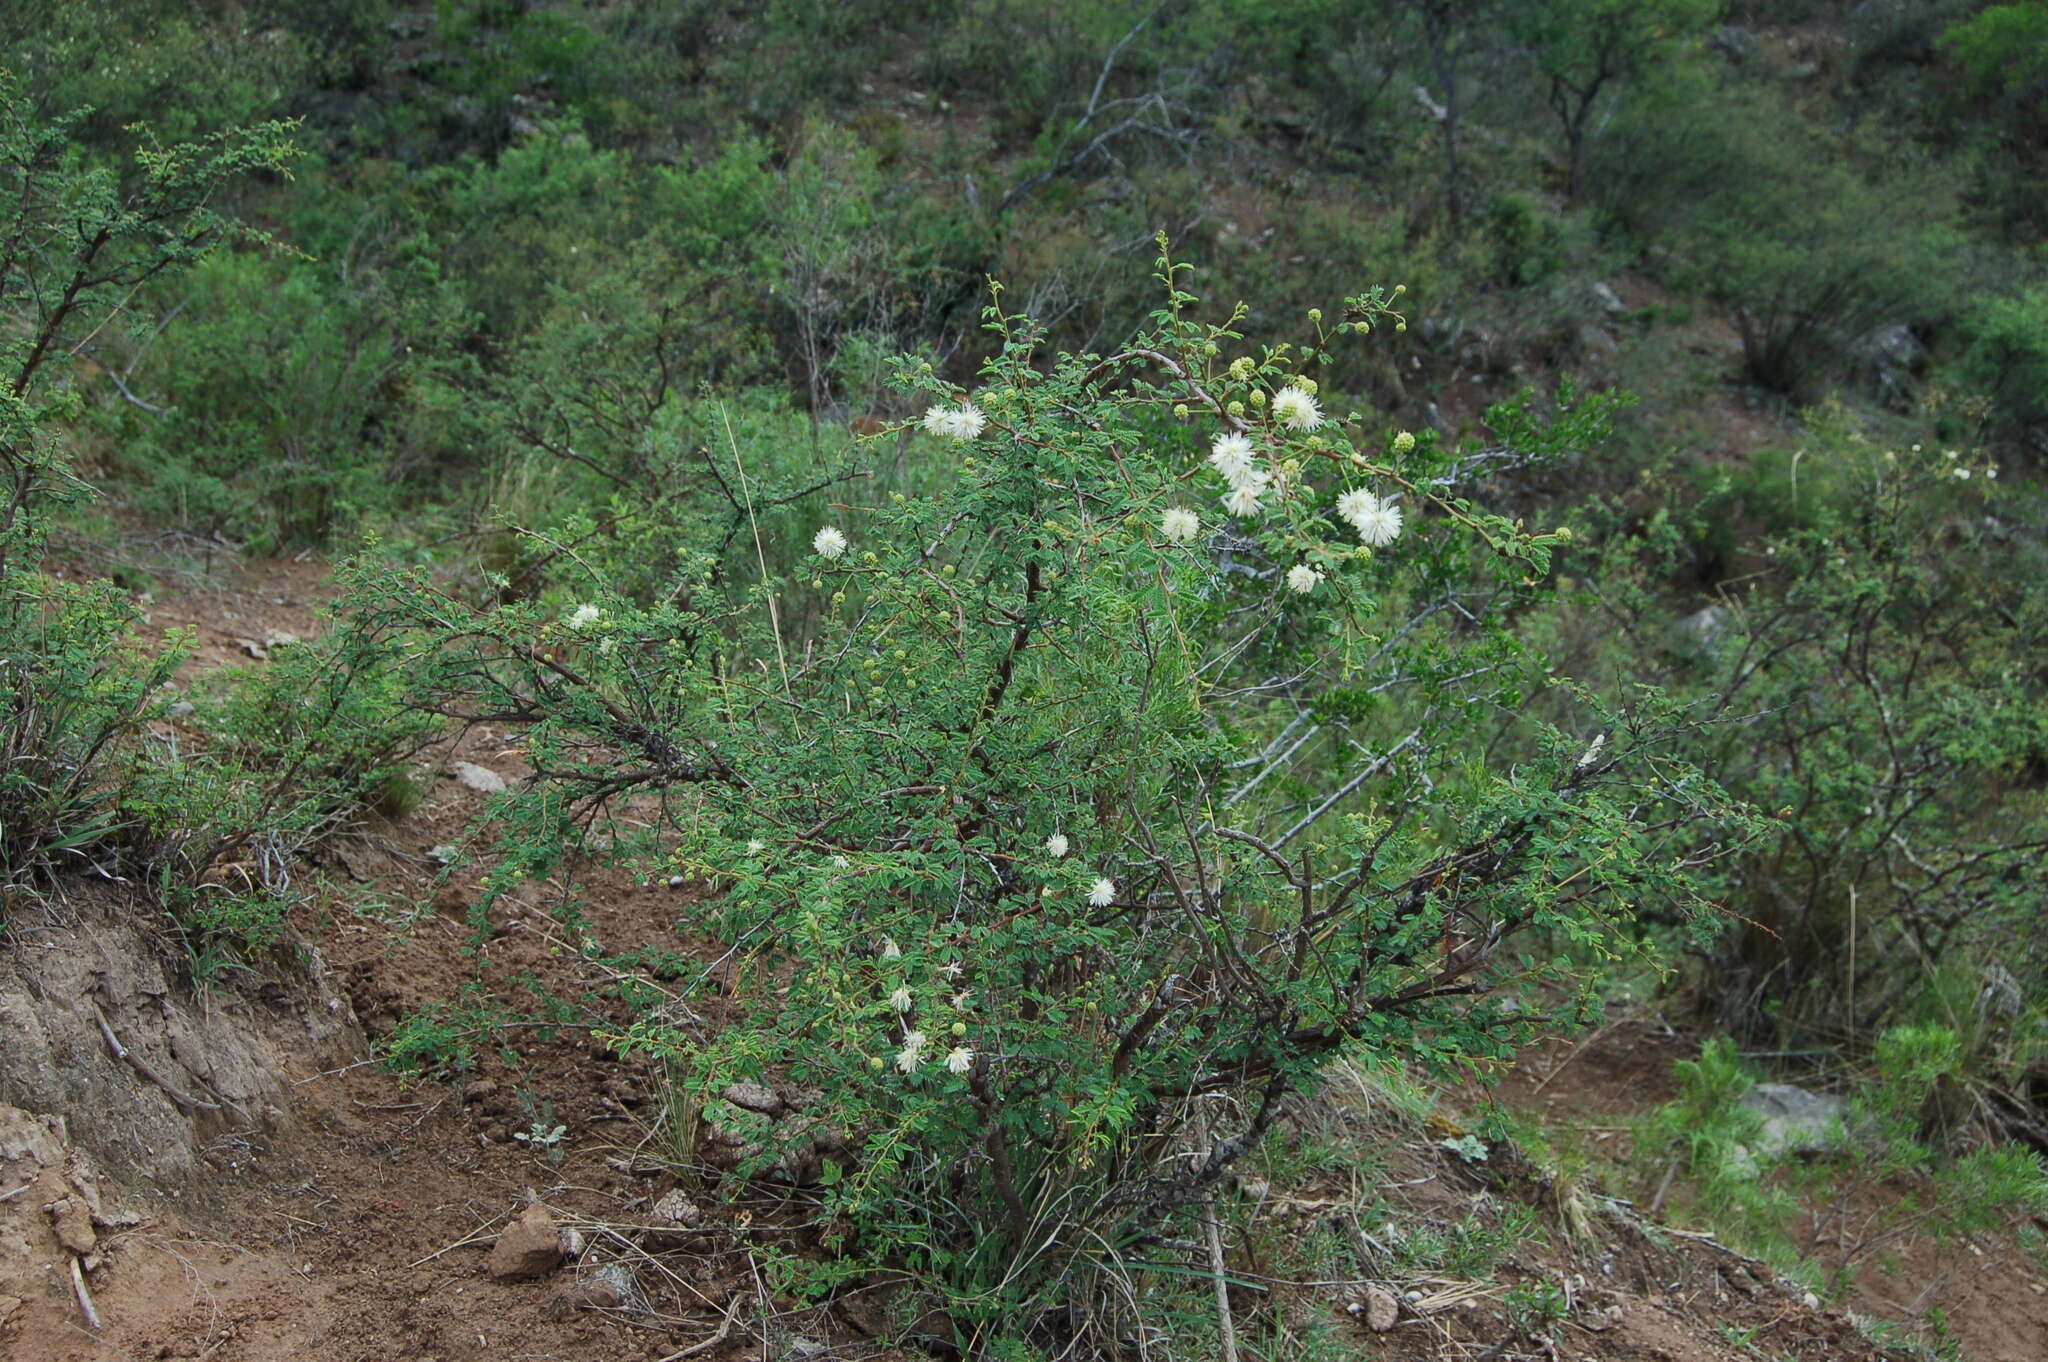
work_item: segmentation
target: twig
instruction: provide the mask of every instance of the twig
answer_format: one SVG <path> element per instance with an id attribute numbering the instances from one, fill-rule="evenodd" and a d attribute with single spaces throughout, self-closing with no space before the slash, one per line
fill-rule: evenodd
<path id="1" fill-rule="evenodd" d="M 1204 1219 L 1218 1314 L 1221 1362 L 1236 1362 L 1238 1357 L 1234 1324 L 1228 1297 L 1228 1285 L 1222 1240 L 1214 1199 L 1210 1199 Z"/>
<path id="2" fill-rule="evenodd" d="M 0 1194 L 0 1203 L 5 1203 L 25 1193 L 34 1183 L 30 1183 Z"/>
<path id="3" fill-rule="evenodd" d="M 70 1273 L 76 1298 L 88 1327 L 93 1330 L 102 1328 L 102 1321 L 85 1281 L 79 1259 L 74 1255 L 70 1261 Z"/>
<path id="4" fill-rule="evenodd" d="M 1602 1027 L 1580 1044 L 1531 1090 L 1530 1097 L 1541 1093 L 1560 1072 L 1613 1030 L 1619 1022 L 1614 1022 Z"/>
<path id="5" fill-rule="evenodd" d="M 657 1362 L 676 1362 L 707 1351 L 723 1342 L 730 1334 L 734 1323 L 735 1313 L 732 1309 L 728 1308 L 717 1331 L 709 1337 L 663 1357 Z"/>
<path id="6" fill-rule="evenodd" d="M 95 1003 L 92 1008 L 103 1036 L 116 1058 L 127 1062 L 143 1076 L 167 1093 L 178 1105 L 192 1112 L 221 1110 L 221 1105 L 198 1100 L 184 1093 L 164 1077 L 140 1055 L 121 1045 L 103 1014 Z"/>

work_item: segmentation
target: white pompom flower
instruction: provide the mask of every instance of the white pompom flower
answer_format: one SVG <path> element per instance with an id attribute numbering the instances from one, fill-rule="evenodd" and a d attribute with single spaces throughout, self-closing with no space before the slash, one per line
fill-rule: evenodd
<path id="1" fill-rule="evenodd" d="M 1340 518 L 1355 525 L 1361 517 L 1374 512 L 1379 504 L 1379 499 L 1372 493 L 1364 489 L 1354 488 L 1339 495 L 1336 502 L 1336 509 Z"/>
<path id="2" fill-rule="evenodd" d="M 1172 542 L 1186 543 L 1194 540 L 1200 532 L 1200 521 L 1195 512 L 1181 507 L 1171 507 L 1162 512 L 1160 529 L 1163 537 Z"/>
<path id="3" fill-rule="evenodd" d="M 966 443 L 978 438 L 986 426 L 986 415 L 970 401 L 956 407 L 934 406 L 929 408 L 921 419 L 920 425 L 927 432 L 956 443 Z"/>
<path id="4" fill-rule="evenodd" d="M 889 996 L 889 1003 L 892 1008 L 899 1013 L 908 1013 L 913 1005 L 913 999 L 910 990 L 906 987 L 899 986 Z"/>
<path id="5" fill-rule="evenodd" d="M 906 1037 L 904 1044 L 896 1056 L 895 1065 L 900 1072 L 907 1074 L 915 1070 L 922 1062 L 927 1041 L 923 1032 L 919 1030 L 911 1030 Z"/>
<path id="6" fill-rule="evenodd" d="M 1106 907 L 1114 903 L 1118 889 L 1113 880 L 1107 877 L 1097 877 L 1092 882 L 1087 900 L 1091 906 Z"/>
<path id="7" fill-rule="evenodd" d="M 1064 834 L 1056 832 L 1049 837 L 1044 845 L 1047 852 L 1054 858 L 1062 858 L 1066 856 L 1070 848 L 1069 840 Z"/>
<path id="8" fill-rule="evenodd" d="M 1235 517 L 1246 518 L 1261 515 L 1264 509 L 1262 499 L 1265 488 L 1264 483 L 1246 482 L 1234 485 L 1221 501 L 1227 513 Z"/>
<path id="9" fill-rule="evenodd" d="M 587 603 L 578 606 L 568 617 L 566 623 L 570 629 L 579 631 L 597 622 L 601 614 L 600 607 Z"/>
<path id="10" fill-rule="evenodd" d="M 1402 513 L 1390 499 L 1375 499 L 1374 507 L 1351 520 L 1362 543 L 1369 547 L 1380 548 L 1392 543 L 1401 534 L 1403 523 Z"/>
<path id="11" fill-rule="evenodd" d="M 1305 564 L 1296 564 L 1289 569 L 1285 578 L 1285 583 L 1288 589 L 1297 594 L 1308 594 L 1324 579 L 1324 574 Z"/>
<path id="12" fill-rule="evenodd" d="M 952 1048 L 947 1054 L 946 1063 L 948 1070 L 955 1075 L 966 1075 L 971 1069 L 974 1062 L 974 1051 L 968 1046 L 960 1045 Z"/>
<path id="13" fill-rule="evenodd" d="M 1241 433 L 1227 432 L 1214 437 L 1208 463 L 1234 485 L 1255 469 L 1256 450 L 1250 438 Z"/>
<path id="14" fill-rule="evenodd" d="M 837 559 L 843 556 L 848 547 L 848 541 L 844 534 L 835 527 L 827 525 L 818 530 L 812 541 L 812 547 L 817 554 L 828 559 Z"/>
<path id="15" fill-rule="evenodd" d="M 1273 400 L 1272 407 L 1273 416 L 1281 425 L 1296 431 L 1313 432 L 1325 422 L 1319 405 L 1314 397 L 1299 387 L 1291 385 L 1282 389 Z"/>

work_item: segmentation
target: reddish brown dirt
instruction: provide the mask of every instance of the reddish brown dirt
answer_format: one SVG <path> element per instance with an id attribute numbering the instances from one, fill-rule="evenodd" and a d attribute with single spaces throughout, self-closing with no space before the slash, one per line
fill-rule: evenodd
<path id="1" fill-rule="evenodd" d="M 1935 1311 L 1973 1362 L 2037 1362 L 2048 1355 L 2048 1275 L 2010 1233 L 1982 1233 L 1941 1241 L 1924 1232 L 1899 1228 L 1898 1205 L 1926 1199 L 1926 1189 L 1913 1181 L 1849 1187 L 1828 1204 L 1810 1204 L 1797 1244 L 1805 1257 L 1831 1271 L 1847 1262 L 1855 1279 L 1843 1308 L 1905 1325 L 1909 1334 L 1933 1345 L 1941 1335 L 1927 1323 Z M 1702 1036 L 1681 1025 L 1633 1016 L 1618 1016 L 1587 1035 L 1531 1048 L 1502 1080 L 1495 1096 L 1509 1107 L 1532 1111 L 1550 1128 L 1574 1130 L 1589 1147 L 1610 1150 L 1617 1161 L 1627 1153 L 1628 1121 L 1674 1095 L 1673 1062 L 1698 1057 Z"/>
<path id="2" fill-rule="evenodd" d="M 569 932 L 595 937 L 610 954 L 645 947 L 710 964 L 696 893 L 579 865 L 572 880 L 525 885 L 490 911 L 487 937 L 475 931 L 476 865 L 445 881 L 429 849 L 463 841 L 486 798 L 442 773 L 414 813 L 337 838 L 323 853 L 327 891 L 301 915 L 370 1037 L 384 1040 L 415 1010 L 461 996 L 492 999 L 529 1018 L 543 995 L 569 1003 L 554 1029 L 528 1024 L 453 1036 L 475 1051 L 469 1067 L 404 1081 L 371 1062 L 291 1074 L 299 1098 L 282 1129 L 225 1134 L 206 1150 L 207 1178 L 180 1204 L 145 1206 L 140 1224 L 103 1227 L 90 1285 L 103 1326 L 86 1330 L 43 1204 L 63 1189 L 43 1180 L 0 1207 L 0 1273 L 0 1352 L 12 1362 L 202 1356 L 228 1362 L 398 1359 L 885 1358 L 863 1299 L 808 1311 L 767 1294 L 746 1237 L 767 1235 L 783 1209 L 770 1189 L 741 1194 L 685 1184 L 669 1143 L 664 1076 L 648 1059 L 619 1056 L 607 1038 L 629 1018 L 611 971 L 570 946 Z M 1550 1233 L 1515 1250 L 1491 1287 L 1420 1278 L 1387 1283 L 1411 1298 L 1391 1331 L 1372 1333 L 1349 1310 L 1362 1283 L 1311 1286 L 1270 1279 L 1235 1302 L 1249 1321 L 1268 1303 L 1332 1313 L 1363 1357 L 1697 1362 L 1735 1358 L 1875 1359 L 1841 1308 L 1810 1309 L 1749 1262 L 1694 1237 L 1657 1245 L 1624 1216 L 1598 1215 L 1583 1241 L 1567 1234 L 1553 1194 L 1511 1156 L 1476 1167 L 1374 1114 L 1323 1103 L 1363 1150 L 1387 1149 L 1382 1195 L 1420 1223 L 1448 1224 L 1520 1202 L 1540 1206 Z M 1670 1092 L 1672 1060 L 1696 1054 L 1698 1038 L 1644 1021 L 1619 1020 L 1580 1042 L 1535 1048 L 1501 1083 L 1502 1100 L 1539 1109 L 1547 1120 L 1614 1127 Z M 2038 1276 L 2009 1246 L 1990 1238 L 1957 1247 L 1900 1245 L 1898 1279 L 1941 1288 L 1909 1309 L 1940 1302 L 1978 1362 L 2048 1357 Z M 199 630 L 199 666 L 251 660 L 241 640 L 315 632 L 323 586 L 316 566 L 257 563 L 154 605 L 152 620 Z M 1286 1190 L 1246 1190 L 1232 1267 L 1254 1282 L 1271 1235 L 1299 1235 L 1334 1214 L 1357 1171 L 1343 1167 Z M 585 1235 L 584 1259 L 538 1281 L 501 1283 L 484 1274 L 491 1237 L 535 1199 Z M 1574 1309 L 1547 1337 L 1516 1328 L 1506 1301 L 1516 1285 L 1542 1281 L 1571 1291 Z M 648 1296 L 644 1314 L 578 1304 L 570 1291 L 600 1263 L 624 1264 Z M 713 1231 L 676 1247 L 645 1238 L 653 1202 L 687 1185 Z M 520 779 L 517 736 L 476 730 L 435 755 L 443 772 L 458 757 Z M 558 1159 L 512 1137 L 538 1121 L 567 1127 Z M 715 1023 L 715 988 L 688 1001 Z M 1 1197 L 18 1177 L 0 1157 Z M 101 1185 L 118 1200 L 119 1169 Z"/>

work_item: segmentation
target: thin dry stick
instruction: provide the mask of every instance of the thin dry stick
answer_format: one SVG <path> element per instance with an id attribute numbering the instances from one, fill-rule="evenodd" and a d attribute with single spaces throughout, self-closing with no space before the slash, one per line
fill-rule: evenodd
<path id="1" fill-rule="evenodd" d="M 1581 1043 L 1561 1062 L 1544 1077 L 1531 1091 L 1531 1097 L 1542 1092 L 1565 1068 L 1613 1030 L 1620 1022 L 1612 1022 L 1602 1027 Z"/>
<path id="2" fill-rule="evenodd" d="M 721 1325 L 715 1333 L 709 1337 L 665 1356 L 658 1362 L 676 1362 L 710 1350 L 724 1341 L 730 1334 L 733 1327 L 735 1313 L 731 1308 L 725 1312 Z"/>
<path id="3" fill-rule="evenodd" d="M 70 1273 L 76 1298 L 88 1327 L 96 1331 L 102 1327 L 102 1321 L 85 1281 L 79 1259 L 74 1255 L 70 1261 Z"/>
<path id="4" fill-rule="evenodd" d="M 1205 1207 L 1204 1219 L 1209 1251 L 1217 1306 L 1222 1362 L 1236 1362 L 1238 1357 L 1234 1324 L 1229 1302 L 1223 1245 L 1215 1201 L 1212 1197 Z"/>
<path id="5" fill-rule="evenodd" d="M 770 581 L 747 480 L 737 443 L 730 426 L 729 414 L 721 401 L 720 412 L 729 446 L 733 454 L 751 530 L 757 552 L 757 560 L 767 598 L 768 608 L 777 651 L 778 663 L 786 697 L 790 695 L 786 656 L 779 621 L 775 592 Z"/>
<path id="6" fill-rule="evenodd" d="M 180 1106 L 189 1111 L 216 1111 L 221 1109 L 219 1104 L 205 1102 L 189 1096 L 172 1084 L 141 1056 L 121 1044 L 103 1014 L 95 1003 L 93 1011 L 103 1036 L 115 1057 L 128 1063 L 146 1078 L 164 1091 Z"/>

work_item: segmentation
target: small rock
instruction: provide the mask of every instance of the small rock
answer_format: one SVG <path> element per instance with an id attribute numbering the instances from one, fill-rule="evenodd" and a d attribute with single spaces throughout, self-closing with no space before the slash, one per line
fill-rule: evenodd
<path id="1" fill-rule="evenodd" d="M 245 638 L 237 638 L 236 643 L 245 654 L 255 660 L 267 660 L 268 652 L 264 645 L 253 639 Z"/>
<path id="2" fill-rule="evenodd" d="M 266 648 L 272 649 L 299 644 L 300 640 L 295 634 L 285 631 L 272 629 L 266 632 L 263 642 Z"/>
<path id="3" fill-rule="evenodd" d="M 507 788 L 505 780 L 492 770 L 470 762 L 460 761 L 453 764 L 452 772 L 458 782 L 470 789 L 487 794 L 504 792 Z"/>
<path id="4" fill-rule="evenodd" d="M 1839 1096 L 1813 1093 L 1789 1084 L 1759 1084 L 1740 1099 L 1740 1105 L 1762 1116 L 1762 1127 L 1757 1140 L 1758 1152 L 1769 1159 L 1795 1153 L 1821 1152 L 1839 1147 L 1849 1109 L 1847 1101 Z"/>
<path id="5" fill-rule="evenodd" d="M 558 1268 L 565 1257 L 561 1232 L 545 1207 L 537 1203 L 529 1206 L 498 1238 L 489 1256 L 487 1269 L 491 1279 L 503 1281 L 528 1280 L 544 1276 Z"/>
<path id="6" fill-rule="evenodd" d="M 1392 1292 L 1378 1286 L 1369 1286 L 1366 1291 L 1364 1302 L 1366 1325 L 1371 1331 L 1381 1333 L 1391 1330 L 1398 1321 L 1399 1305 Z"/>
<path id="7" fill-rule="evenodd" d="M 167 718 L 173 721 L 189 717 L 196 712 L 196 707 L 191 701 L 179 700 L 168 706 L 165 712 Z"/>
<path id="8" fill-rule="evenodd" d="M 469 1083 L 462 1089 L 462 1099 L 465 1104 L 473 1104 L 482 1102 L 496 1095 L 499 1090 L 499 1084 L 489 1079 L 480 1078 Z"/>
<path id="9" fill-rule="evenodd" d="M 1714 642 L 1728 628 L 1728 611 L 1720 605 L 1710 604 L 1681 618 L 1675 626 L 1679 632 L 1702 643 Z"/>
<path id="10" fill-rule="evenodd" d="M 426 853 L 428 858 L 444 866 L 452 864 L 459 859 L 460 853 L 458 848 L 452 844 L 443 843 L 434 845 Z"/>
<path id="11" fill-rule="evenodd" d="M 651 1210 L 654 1218 L 670 1224 L 686 1226 L 693 1226 L 701 1219 L 701 1209 L 678 1187 L 664 1195 Z"/>
<path id="12" fill-rule="evenodd" d="M 787 1109 L 783 1100 L 777 1093 L 763 1085 L 750 1082 L 741 1081 L 729 1084 L 722 1094 L 725 1100 L 735 1106 L 772 1117 L 783 1114 Z"/>
<path id="13" fill-rule="evenodd" d="M 9 1295 L 0 1295 L 0 1325 L 4 1325 L 7 1320 L 24 1305 L 22 1298 Z"/>
<path id="14" fill-rule="evenodd" d="M 96 1246 L 96 1237 L 89 1210 L 83 1201 L 75 1197 L 66 1197 L 44 1207 L 50 1217 L 56 1239 L 66 1251 L 82 1257 L 92 1253 Z"/>
<path id="15" fill-rule="evenodd" d="M 1802 1294 L 1801 1301 L 1808 1310 L 1816 1310 L 1820 1308 L 1821 1302 L 1816 1293 L 1809 1291 Z"/>
<path id="16" fill-rule="evenodd" d="M 1629 308 L 1612 287 L 1604 282 L 1595 282 L 1591 287 L 1590 291 L 1596 304 L 1610 317 L 1619 317 L 1628 314 Z"/>

